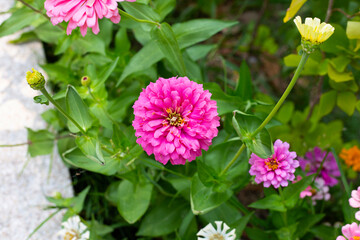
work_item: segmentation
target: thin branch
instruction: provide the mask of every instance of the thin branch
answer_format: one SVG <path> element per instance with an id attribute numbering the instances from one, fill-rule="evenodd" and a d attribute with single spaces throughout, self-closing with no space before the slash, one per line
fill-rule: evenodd
<path id="1" fill-rule="evenodd" d="M 332 13 L 332 9 L 334 1 L 335 0 L 329 0 L 328 5 L 327 11 L 326 13 L 325 22 L 328 22 L 330 18 Z"/>
<path id="2" fill-rule="evenodd" d="M 11 147 L 15 147 L 27 145 L 30 145 L 34 143 L 45 142 L 50 140 L 40 140 L 35 142 L 29 141 L 23 143 L 13 144 L 8 144 L 0 145 L 0 148 Z M 66 135 L 62 136 L 59 136 L 55 137 L 54 141 L 61 139 L 72 137 L 74 136 L 72 135 Z"/>
<path id="3" fill-rule="evenodd" d="M 360 12 L 358 12 L 354 14 L 350 15 L 343 10 L 339 8 L 335 8 L 331 10 L 333 11 L 331 12 L 335 12 L 336 11 L 342 13 L 346 18 L 350 19 L 356 16 L 359 16 L 360 14 Z"/>

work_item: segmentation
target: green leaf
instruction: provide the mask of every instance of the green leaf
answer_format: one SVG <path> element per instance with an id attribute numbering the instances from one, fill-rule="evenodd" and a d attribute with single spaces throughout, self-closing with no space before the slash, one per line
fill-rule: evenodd
<path id="1" fill-rule="evenodd" d="M 293 240 L 294 238 L 294 236 L 293 236 L 297 228 L 297 224 L 299 223 L 296 223 L 286 227 L 283 227 L 275 231 L 276 234 L 278 238 L 278 240 Z"/>
<path id="2" fill-rule="evenodd" d="M 210 51 L 216 48 L 218 46 L 215 44 L 211 44 L 207 45 L 201 44 L 202 45 L 197 45 L 187 48 L 186 51 L 189 57 L 194 61 L 196 61 L 202 58 L 203 58 L 208 55 Z"/>
<path id="3" fill-rule="evenodd" d="M 329 239 L 336 239 L 337 235 L 337 233 L 336 229 L 332 226 L 318 225 L 311 228 L 310 231 L 312 233 L 317 237 L 324 240 Z"/>
<path id="4" fill-rule="evenodd" d="M 148 43 L 139 51 L 132 57 L 130 61 L 125 68 L 117 83 L 118 87 L 124 79 L 131 74 L 142 71 L 149 68 L 154 64 L 164 58 L 164 56 L 158 45 L 155 41 L 151 41 Z"/>
<path id="5" fill-rule="evenodd" d="M 294 198 L 297 199 L 299 199 L 300 193 L 305 190 L 306 187 L 310 185 L 314 178 L 314 174 L 307 176 L 302 179 L 298 182 L 290 184 L 284 189 L 283 196 L 285 200 L 285 205 L 288 206 L 292 206 L 294 203 Z"/>
<path id="6" fill-rule="evenodd" d="M 354 80 L 354 77 L 352 72 L 339 72 L 330 64 L 328 64 L 328 74 L 330 78 L 336 82 L 344 82 Z"/>
<path id="7" fill-rule="evenodd" d="M 185 76 L 186 74 L 186 70 L 185 66 L 179 46 L 174 33 L 170 25 L 166 23 L 162 23 L 159 27 L 155 27 L 151 32 L 151 36 L 155 41 L 165 57 L 173 66 L 181 76 Z"/>
<path id="8" fill-rule="evenodd" d="M 103 55 L 106 55 L 105 49 L 106 47 L 105 42 L 100 38 L 95 35 L 90 33 L 85 36 L 86 37 L 78 36 L 77 38 L 73 39 L 72 44 L 74 51 L 80 54 L 85 54 L 91 52 L 99 53 Z"/>
<path id="9" fill-rule="evenodd" d="M 123 1 L 125 2 L 121 2 L 121 5 L 126 11 L 128 13 L 136 18 L 145 20 L 149 20 L 157 22 L 159 22 L 161 18 L 160 17 L 152 8 L 144 4 L 140 4 L 136 2 L 128 3 L 130 2 Z"/>
<path id="10" fill-rule="evenodd" d="M 360 113 L 360 100 L 359 101 L 358 100 L 356 104 L 356 108 Z"/>
<path id="11" fill-rule="evenodd" d="M 180 226 L 183 220 L 183 218 L 187 212 L 187 203 L 176 199 L 174 200 L 166 199 L 159 203 L 145 216 L 140 225 L 139 230 L 136 235 L 138 236 L 157 237 L 162 236 L 168 234 L 172 232 Z"/>
<path id="12" fill-rule="evenodd" d="M 248 100 L 252 98 L 252 87 L 251 74 L 248 66 L 245 61 L 243 61 L 240 67 L 239 78 L 236 87 L 235 91 L 235 95 L 240 97 L 243 101 Z"/>
<path id="13" fill-rule="evenodd" d="M 61 39 L 65 36 L 66 36 L 65 31 L 64 31 L 57 27 L 53 25 L 52 25 L 50 21 L 46 21 L 46 22 L 38 26 L 34 31 L 34 32 L 38 37 L 41 41 L 43 41 L 47 43 L 52 43 L 56 44 L 60 41 L 58 40 Z"/>
<path id="14" fill-rule="evenodd" d="M 27 134 L 28 134 L 27 138 L 29 143 L 28 146 L 28 151 L 31 157 L 35 157 L 40 155 L 44 155 L 51 154 L 53 150 L 55 136 L 50 132 L 47 130 L 43 130 L 35 131 L 31 130 L 33 129 L 27 128 Z"/>
<path id="15" fill-rule="evenodd" d="M 239 135 L 241 139 L 249 149 L 250 151 L 254 153 L 258 156 L 262 158 L 267 158 L 273 154 L 273 146 L 270 135 L 266 128 L 263 128 L 256 136 L 252 137 L 252 133 L 261 125 L 262 121 L 258 118 L 256 116 L 244 114 L 237 114 L 234 116 L 240 128 L 240 135 Z"/>
<path id="16" fill-rule="evenodd" d="M 124 219 L 131 224 L 135 223 L 146 211 L 148 208 L 150 203 L 151 195 L 153 189 L 153 185 L 148 182 L 141 182 L 133 183 L 127 180 L 123 180 L 120 184 L 118 190 L 119 195 L 117 204 L 119 212 Z"/>
<path id="17" fill-rule="evenodd" d="M 33 98 L 35 103 L 49 105 L 49 100 L 43 95 L 39 95 L 37 96 L 36 96 Z"/>
<path id="18" fill-rule="evenodd" d="M 281 212 L 285 212 L 286 210 L 286 209 L 282 201 L 280 196 L 276 194 L 272 194 L 272 195 L 266 197 L 255 202 L 250 204 L 249 207 L 250 207 L 258 209 L 267 209 Z"/>
<path id="19" fill-rule="evenodd" d="M 345 30 L 343 29 L 341 25 L 337 24 L 332 24 L 332 25 L 335 29 L 334 33 L 333 34 L 330 38 L 320 45 L 320 49 L 325 52 L 337 54 L 340 54 L 343 50 L 341 49 L 347 49 L 349 46 L 349 39 L 347 38 Z"/>
<path id="20" fill-rule="evenodd" d="M 236 226 L 236 235 L 238 236 L 242 236 L 242 234 L 251 217 L 253 216 L 254 212 L 250 212 L 250 213 L 244 216 L 242 216 L 240 220 L 239 220 L 234 224 L 232 225 Z"/>
<path id="21" fill-rule="evenodd" d="M 211 99 L 216 101 L 217 103 L 217 108 L 219 115 L 221 115 L 232 112 L 235 110 L 243 110 L 245 107 L 245 105 L 241 99 L 241 98 L 228 95 L 222 91 L 222 90 L 218 84 L 214 83 L 204 83 L 204 89 L 207 89 L 212 94 Z"/>
<path id="22" fill-rule="evenodd" d="M 211 19 L 197 19 L 195 20 L 191 20 L 186 22 L 174 24 L 173 29 L 175 33 L 176 37 L 181 49 L 182 49 L 203 41 L 209 38 L 218 32 L 226 28 L 231 27 L 239 23 L 235 21 L 230 22 Z"/>
<path id="23" fill-rule="evenodd" d="M 331 90 L 333 91 L 330 91 L 321 95 L 320 102 L 319 101 L 318 119 L 328 114 L 332 111 L 335 106 L 336 100 L 337 95 L 335 90 Z"/>
<path id="24" fill-rule="evenodd" d="M 186 216 L 184 218 L 179 228 L 179 234 L 181 238 L 182 239 L 191 240 L 195 240 L 196 238 L 196 233 L 198 232 L 198 228 L 197 226 L 195 217 L 191 210 L 190 210 Z"/>
<path id="25" fill-rule="evenodd" d="M 79 136 L 81 137 L 77 137 L 75 141 L 80 150 L 83 152 L 86 157 L 90 159 L 103 165 L 105 164 L 105 161 L 100 147 L 100 143 L 99 140 L 93 137 L 87 136 Z"/>
<path id="26" fill-rule="evenodd" d="M 233 193 L 229 188 L 224 192 L 215 192 L 210 188 L 206 187 L 201 181 L 198 175 L 199 174 L 195 174 L 192 179 L 191 186 L 191 192 L 190 199 L 192 211 L 195 215 L 203 214 L 217 207 L 227 200 L 231 197 Z"/>
<path id="27" fill-rule="evenodd" d="M 131 46 L 131 44 L 128 37 L 126 28 L 123 28 L 123 27 L 119 29 L 115 36 L 115 53 L 119 56 L 126 53 L 130 50 Z"/>
<path id="28" fill-rule="evenodd" d="M 86 156 L 84 154 L 79 148 L 72 148 L 63 153 L 63 157 L 64 161 L 76 167 L 80 168 L 94 172 L 103 174 L 108 176 L 113 175 L 118 171 L 118 169 L 122 167 L 117 160 L 114 159 L 109 156 L 104 156 L 104 157 L 106 164 L 102 165 L 97 162 L 91 160 Z"/>
<path id="29" fill-rule="evenodd" d="M 354 113 L 355 107 L 356 107 L 357 99 L 354 93 L 349 91 L 345 92 L 339 92 L 337 98 L 337 106 L 350 116 Z"/>
<path id="30" fill-rule="evenodd" d="M 107 188 L 105 194 L 105 198 L 114 205 L 118 205 L 117 204 L 121 196 L 118 193 L 119 186 L 122 181 L 114 181 L 110 183 L 110 184 Z"/>
<path id="31" fill-rule="evenodd" d="M 76 90 L 73 86 L 69 85 L 67 89 L 66 96 L 66 102 L 67 112 L 80 126 L 84 131 L 87 131 L 92 125 L 92 119 L 88 111 L 88 109 Z M 75 133 L 81 131 L 70 121 L 68 121 L 68 124 L 70 131 Z"/>
<path id="32" fill-rule="evenodd" d="M 360 22 L 356 21 L 348 21 L 347 23 L 346 34 L 349 39 L 360 39 Z"/>
<path id="33" fill-rule="evenodd" d="M 159 14 L 160 18 L 160 22 L 161 21 L 175 8 L 176 4 L 176 0 L 155 0 L 153 1 L 152 1 L 154 5 L 155 11 Z"/>
<path id="34" fill-rule="evenodd" d="M 27 26 L 31 25 L 34 21 L 40 18 L 40 14 L 33 14 L 35 13 L 31 10 L 25 7 L 24 7 L 14 11 L 11 16 L 0 25 L 0 37 L 6 36 L 11 34 L 22 29 Z"/>
<path id="35" fill-rule="evenodd" d="M 295 108 L 295 107 L 294 103 L 289 101 L 284 103 L 279 110 L 276 115 L 276 119 L 280 121 L 281 123 L 286 124 L 290 121 L 293 115 Z"/>
<path id="36" fill-rule="evenodd" d="M 344 72 L 347 66 L 351 61 L 351 59 L 346 56 L 342 55 L 339 56 L 331 59 L 329 59 L 329 62 L 332 66 L 337 72 Z"/>
<path id="37" fill-rule="evenodd" d="M 296 221 L 298 221 L 297 229 L 295 233 L 295 236 L 300 238 L 304 236 L 309 230 L 309 229 L 325 217 L 325 214 L 311 214 L 313 215 L 308 215 Z"/>
<path id="38" fill-rule="evenodd" d="M 73 198 L 71 202 L 72 208 L 75 212 L 77 214 L 78 214 L 82 211 L 85 199 L 90 189 L 90 186 L 88 186 L 75 197 Z"/>
<path id="39" fill-rule="evenodd" d="M 109 78 L 111 74 L 115 69 L 118 63 L 119 59 L 119 57 L 117 57 L 110 65 L 102 70 L 98 75 L 97 79 L 94 80 L 92 84 L 92 88 L 93 88 L 95 92 L 97 89 L 98 88 L 105 83 L 105 81 Z"/>

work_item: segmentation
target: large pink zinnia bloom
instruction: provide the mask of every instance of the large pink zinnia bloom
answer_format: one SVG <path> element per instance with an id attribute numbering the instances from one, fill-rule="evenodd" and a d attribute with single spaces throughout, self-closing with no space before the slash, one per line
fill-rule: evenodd
<path id="1" fill-rule="evenodd" d="M 171 164 L 185 164 L 186 160 L 191 161 L 201 154 L 202 149 L 207 150 L 211 144 L 213 139 L 218 133 L 217 127 L 220 125 L 217 110 L 216 102 L 210 99 L 211 94 L 208 90 L 204 90 L 201 84 L 191 81 L 186 77 L 174 77 L 169 79 L 159 78 L 155 83 L 151 83 L 141 92 L 139 98 L 133 105 L 135 118 L 132 125 L 136 131 L 137 141 L 149 155 L 154 154 L 156 160 L 164 164 L 170 160 Z"/>
<path id="2" fill-rule="evenodd" d="M 261 158 L 252 152 L 249 162 L 251 166 L 249 173 L 255 177 L 255 182 L 259 184 L 263 182 L 264 187 L 269 187 L 272 185 L 277 189 L 280 185 L 284 187 L 288 185 L 288 180 L 293 181 L 295 178 L 294 174 L 295 170 L 299 165 L 299 162 L 295 159 L 297 156 L 295 152 L 289 152 L 289 144 L 278 139 L 274 144 L 274 154 L 270 157 L 266 159 Z"/>
<path id="3" fill-rule="evenodd" d="M 114 23 L 119 23 L 121 17 L 120 16 L 117 7 L 117 2 L 125 1 L 132 2 L 137 0 L 46 0 L 44 4 L 45 8 L 47 11 L 47 15 L 51 18 L 51 22 L 55 25 L 63 21 L 68 22 L 67 30 L 67 34 L 70 35 L 73 29 L 80 27 L 81 34 L 84 36 L 86 35 L 88 27 L 92 28 L 93 33 L 96 34 L 100 31 L 98 21 L 99 17 L 101 20 L 103 17 L 108 18 Z"/>
<path id="4" fill-rule="evenodd" d="M 359 227 L 355 222 L 350 225 L 351 224 L 348 224 L 342 227 L 342 232 L 345 237 L 341 236 L 339 236 L 335 239 L 338 240 L 360 240 L 360 225 Z"/>

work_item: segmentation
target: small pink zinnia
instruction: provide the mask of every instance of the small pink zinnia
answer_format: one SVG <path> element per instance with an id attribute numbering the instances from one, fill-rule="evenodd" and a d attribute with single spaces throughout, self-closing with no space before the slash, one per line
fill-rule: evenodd
<path id="1" fill-rule="evenodd" d="M 289 152 L 289 144 L 278 139 L 274 144 L 274 154 L 270 157 L 266 159 L 260 158 L 256 154 L 252 153 L 249 162 L 251 166 L 249 173 L 254 176 L 255 174 L 255 182 L 259 184 L 263 182 L 264 187 L 270 187 L 271 184 L 277 189 L 280 185 L 284 187 L 288 185 L 288 180 L 293 181 L 295 178 L 294 174 L 295 170 L 299 165 L 299 161 L 295 160 L 296 156 L 297 156 L 295 152 Z"/>
<path id="2" fill-rule="evenodd" d="M 315 183 L 315 188 L 311 187 L 313 186 L 308 186 L 305 190 L 300 193 L 300 198 L 311 197 L 313 205 L 316 205 L 316 200 L 323 200 L 327 201 L 329 200 L 331 196 L 329 192 L 329 186 L 326 186 L 325 183 L 324 179 L 320 178 L 316 178 Z"/>
<path id="3" fill-rule="evenodd" d="M 59 23 L 64 21 L 69 22 L 67 28 L 67 35 L 70 35 L 73 29 L 80 27 L 81 34 L 84 36 L 86 35 L 88 27 L 92 28 L 93 33 L 96 34 L 100 31 L 98 21 L 98 19 L 102 19 L 103 17 L 108 18 L 114 23 L 119 23 L 121 17 L 120 16 L 117 7 L 117 2 L 125 1 L 132 2 L 137 0 L 45 0 L 44 6 L 47 11 L 47 15 L 51 18 L 51 22 L 55 25 Z"/>
<path id="4" fill-rule="evenodd" d="M 351 194 L 351 198 L 349 199 L 349 203 L 351 207 L 356 208 L 360 208 L 360 187 L 358 187 L 357 190 L 353 190 Z M 355 217 L 359 222 L 360 220 L 360 211 L 358 211 L 357 213 L 356 211 Z"/>
<path id="5" fill-rule="evenodd" d="M 204 91 L 202 85 L 195 82 L 191 81 L 186 77 L 174 77 L 169 79 L 159 78 L 155 83 L 151 83 L 141 92 L 139 98 L 133 105 L 135 118 L 132 124 L 136 132 L 137 141 L 149 155 L 154 154 L 156 160 L 164 164 L 170 160 L 171 164 L 185 164 L 186 160 L 191 161 L 201 154 L 202 149 L 207 150 L 211 144 L 213 139 L 218 133 L 217 127 L 220 125 L 216 102 L 210 99 L 211 93 L 207 90 Z"/>
<path id="6" fill-rule="evenodd" d="M 338 240 L 360 240 L 360 226 L 354 222 L 350 225 L 351 224 L 348 224 L 342 227 L 342 234 L 346 237 L 340 236 L 339 236 L 335 239 Z"/>

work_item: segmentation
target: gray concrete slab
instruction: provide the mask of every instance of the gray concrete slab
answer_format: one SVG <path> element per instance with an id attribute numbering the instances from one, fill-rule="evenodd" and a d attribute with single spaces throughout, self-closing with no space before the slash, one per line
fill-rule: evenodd
<path id="1" fill-rule="evenodd" d="M 20 176 L 19 174 L 27 159 L 27 146 L 8 148 L 0 148 L 0 179 L 1 184 L 0 191 L 0 239 L 9 240 L 25 240 L 30 233 L 45 219 L 53 212 L 43 209 L 48 203 L 44 195 L 53 195 L 57 190 L 65 196 L 73 196 L 72 188 L 68 170 L 57 155 L 55 150 L 51 175 L 47 178 L 51 160 L 50 156 L 38 157 L 30 159 L 28 164 Z M 11 144 L 27 142 L 27 134 L 26 127 L 34 129 L 41 129 L 46 127 L 45 122 L 41 119 L 40 114 L 51 106 L 40 105 L 33 103 L 33 97 L 40 93 L 28 87 L 25 78 L 25 73 L 33 67 L 39 70 L 39 63 L 44 62 L 44 53 L 41 43 L 35 42 L 18 45 L 8 44 L 9 40 L 17 38 L 19 33 L 11 36 L 0 38 L 0 144 Z M 59 214 L 47 223 L 31 239 L 44 240 L 56 239 L 55 234 L 61 229 L 61 214 Z M 13 0 L 0 0 L 0 12 L 7 11 L 13 4 Z M 3 13 L 0 17 L 0 23 L 10 16 Z"/>

